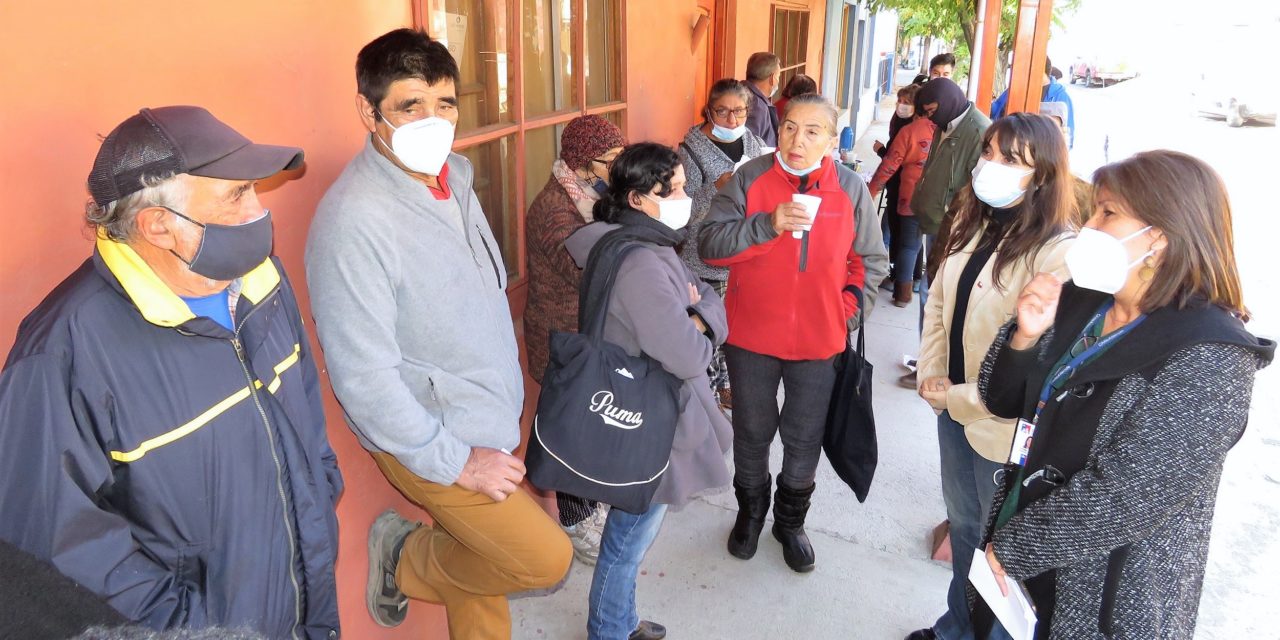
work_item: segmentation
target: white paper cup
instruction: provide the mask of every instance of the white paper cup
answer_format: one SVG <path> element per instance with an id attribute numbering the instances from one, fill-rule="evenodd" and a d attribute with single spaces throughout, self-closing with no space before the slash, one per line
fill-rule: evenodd
<path id="1" fill-rule="evenodd" d="M 816 196 L 801 194 L 793 194 L 792 199 L 793 203 L 801 204 L 809 218 L 811 223 L 817 215 L 821 202 L 821 198 Z M 793 238 L 800 239 L 804 236 L 802 231 L 792 231 Z M 805 231 L 809 230 L 812 224 L 806 226 Z"/>

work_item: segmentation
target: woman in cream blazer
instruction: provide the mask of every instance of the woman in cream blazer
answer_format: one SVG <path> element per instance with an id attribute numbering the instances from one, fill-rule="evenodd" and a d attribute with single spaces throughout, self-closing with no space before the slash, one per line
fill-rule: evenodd
<path id="1" fill-rule="evenodd" d="M 1057 126 L 1044 116 L 1018 113 L 994 122 L 984 135 L 982 156 L 973 172 L 973 181 L 957 196 L 952 224 L 943 245 L 945 257 L 929 291 L 919 357 L 918 392 L 936 410 L 943 494 L 950 523 L 953 575 L 948 595 L 948 609 L 931 628 L 914 632 L 909 639 L 973 637 L 964 589 L 974 550 L 978 545 L 996 487 L 993 475 L 1009 457 L 1015 423 L 995 417 L 981 401 L 977 383 L 980 366 L 1000 327 L 1013 317 L 1019 292 L 1039 271 L 1065 275 L 1064 257 L 1074 235 L 1070 225 L 1075 215 L 1066 145 Z M 1005 637 L 999 627 L 992 638 Z"/>

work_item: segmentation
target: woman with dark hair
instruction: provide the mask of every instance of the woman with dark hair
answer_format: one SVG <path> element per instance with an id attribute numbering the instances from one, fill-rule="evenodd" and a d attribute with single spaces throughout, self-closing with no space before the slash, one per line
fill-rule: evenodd
<path id="1" fill-rule="evenodd" d="M 994 416 L 979 397 L 977 381 L 980 366 L 997 332 L 1014 310 L 1018 292 L 1039 272 L 1061 271 L 1071 242 L 1072 197 L 1067 149 L 1056 125 L 1047 117 L 1019 112 L 996 122 L 984 133 L 981 155 L 969 184 L 958 194 L 943 259 L 929 291 L 919 358 L 919 394 L 936 410 L 943 496 L 950 525 L 953 573 L 948 593 L 948 609 L 931 628 L 915 632 L 908 638 L 974 638 L 965 591 L 973 552 L 979 547 L 985 517 L 996 489 L 992 476 L 1006 459 L 1016 422 Z"/>
<path id="2" fill-rule="evenodd" d="M 732 176 L 737 167 L 746 161 L 761 155 L 764 142 L 746 127 L 751 95 L 745 83 L 728 77 L 713 84 L 703 113 L 704 121 L 690 129 L 678 149 L 686 178 L 685 190 L 693 200 L 692 214 L 686 229 L 689 238 L 696 238 L 716 193 Z M 682 244 L 681 257 L 697 276 L 715 288 L 721 298 L 726 292 L 728 268 L 709 266 L 699 257 L 696 240 Z M 717 348 L 709 372 L 710 380 L 722 407 L 731 409 L 731 392 L 722 350 Z"/>
<path id="3" fill-rule="evenodd" d="M 625 145 L 625 138 L 615 125 L 597 114 L 571 119 L 562 132 L 560 158 L 553 163 L 547 183 L 530 204 L 526 219 L 526 230 L 529 270 L 528 300 L 523 323 L 529 375 L 541 384 L 549 356 L 549 336 L 551 331 L 573 332 L 577 330 L 578 292 L 581 271 L 564 248 L 565 238 L 593 220 L 592 208 L 607 188 L 608 167 Z M 606 510 L 595 503 L 557 491 L 559 521 L 573 545 L 575 558 L 587 565 L 595 564 Z"/>
<path id="4" fill-rule="evenodd" d="M 729 485 L 730 479 L 724 456 L 731 445 L 732 428 L 717 406 L 706 374 L 714 349 L 728 334 L 723 303 L 714 290 L 693 274 L 674 249 L 682 241 L 693 201 L 684 192 L 684 169 L 675 151 L 656 143 L 640 143 L 625 148 L 614 161 L 609 171 L 609 189 L 593 208 L 596 222 L 579 229 L 565 243 L 577 264 L 585 266 L 593 253 L 601 263 L 636 243 L 642 247 L 623 256 L 608 302 L 603 338 L 635 356 L 643 353 L 682 381 L 680 410 L 669 463 L 649 509 L 640 515 L 612 508 L 607 517 L 589 596 L 588 636 L 593 640 L 652 640 L 666 636 L 663 626 L 639 619 L 635 602 L 635 580 L 640 561 L 655 538 L 668 505 L 680 507 L 700 492 Z M 626 451 L 600 451 L 602 456 L 625 456 Z"/>
<path id="5" fill-rule="evenodd" d="M 1202 161 L 1179 152 L 1148 151 L 1095 172 L 1096 209 L 1065 259 L 1072 281 L 1041 273 L 1020 294 L 1014 320 L 1001 329 L 983 365 L 979 385 L 984 402 L 996 415 L 1018 419 L 1028 432 L 1027 447 L 1016 441 L 996 505 L 987 557 L 993 573 L 1024 582 L 1038 611 L 1037 638 L 1191 638 L 1194 632 L 1218 486 L 1226 453 L 1243 436 L 1255 374 L 1272 360 L 1276 343 L 1250 335 L 1234 254 L 1230 205 L 1220 177 Z"/>
<path id="6" fill-rule="evenodd" d="M 779 114 L 783 113 L 790 99 L 800 95 L 818 93 L 817 85 L 815 79 L 803 74 L 797 74 L 791 78 L 782 90 L 780 96 L 774 103 L 776 109 Z"/>

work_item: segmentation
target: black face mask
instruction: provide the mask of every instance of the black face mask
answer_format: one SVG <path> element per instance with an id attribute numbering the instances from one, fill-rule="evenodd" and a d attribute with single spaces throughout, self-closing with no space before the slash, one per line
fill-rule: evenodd
<path id="1" fill-rule="evenodd" d="M 201 227 L 204 231 L 195 256 L 189 261 L 175 251 L 169 250 L 187 265 L 193 273 L 218 281 L 230 281 L 241 277 L 264 262 L 271 253 L 273 237 L 270 210 L 264 210 L 264 215 L 253 221 L 239 225 L 226 225 L 198 222 L 175 210 L 164 207 L 184 220 Z"/>

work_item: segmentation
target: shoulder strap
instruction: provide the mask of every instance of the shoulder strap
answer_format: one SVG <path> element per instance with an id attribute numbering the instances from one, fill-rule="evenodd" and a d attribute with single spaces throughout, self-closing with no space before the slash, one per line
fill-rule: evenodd
<path id="1" fill-rule="evenodd" d="M 592 248 L 585 267 L 579 294 L 579 332 L 599 343 L 602 339 L 609 299 L 620 267 L 629 253 L 641 247 L 641 243 L 633 240 L 611 240 L 610 232 Z"/>

